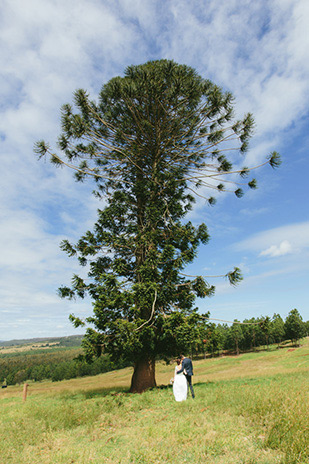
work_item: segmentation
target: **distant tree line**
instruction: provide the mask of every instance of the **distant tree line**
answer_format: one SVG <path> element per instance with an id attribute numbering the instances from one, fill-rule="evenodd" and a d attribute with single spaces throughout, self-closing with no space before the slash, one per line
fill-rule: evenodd
<path id="1" fill-rule="evenodd" d="M 210 323 L 203 325 L 196 325 L 196 330 L 192 340 L 192 331 L 187 344 L 189 354 L 193 356 L 198 354 L 215 355 L 221 352 L 232 352 L 238 354 L 242 351 L 253 351 L 257 348 L 263 346 L 267 347 L 271 344 L 281 344 L 287 340 L 296 345 L 302 337 L 309 336 L 309 322 L 304 322 L 297 309 L 292 309 L 284 322 L 280 314 L 274 314 L 272 318 L 268 317 L 245 319 L 241 324 L 236 319 L 232 325 Z M 129 364 L 121 359 L 113 363 L 107 354 L 97 358 L 93 358 L 91 362 L 81 355 L 81 348 L 72 347 L 64 349 L 46 349 L 0 355 L 0 383 L 10 385 L 20 384 L 28 380 L 39 381 L 47 379 L 54 381 L 58 381 L 85 376 L 91 376 L 125 367 Z M 186 338 L 186 325 L 179 336 Z"/>
<path id="2" fill-rule="evenodd" d="M 199 351 L 204 344 L 203 352 L 214 354 L 223 351 L 231 351 L 238 354 L 242 351 L 253 351 L 257 348 L 263 346 L 267 347 L 271 344 L 278 344 L 278 346 L 285 341 L 290 341 L 297 346 L 300 339 L 309 335 L 309 322 L 304 322 L 300 314 L 297 309 L 293 309 L 288 315 L 285 322 L 279 314 L 274 314 L 272 318 L 268 317 L 245 319 L 241 324 L 235 319 L 233 325 L 210 323 L 207 327 L 203 341 L 203 345 L 199 344 Z"/>
<path id="3" fill-rule="evenodd" d="M 17 353 L 4 354 L 0 355 L 0 383 L 2 384 L 6 381 L 6 385 L 13 385 L 22 383 L 29 380 L 36 381 L 48 380 L 57 381 L 85 376 L 91 376 L 124 367 L 124 363 L 120 360 L 114 364 L 106 354 L 90 363 L 80 354 L 82 350 L 72 349 L 55 352 L 47 352 L 44 349 L 43 353 L 37 353 L 31 352 L 27 354 Z"/>

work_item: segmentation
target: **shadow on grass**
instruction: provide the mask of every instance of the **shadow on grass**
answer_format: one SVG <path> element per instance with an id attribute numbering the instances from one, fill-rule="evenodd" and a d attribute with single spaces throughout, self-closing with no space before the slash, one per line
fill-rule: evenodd
<path id="1" fill-rule="evenodd" d="M 102 387 L 86 390 L 81 390 L 77 392 L 71 393 L 64 393 L 60 395 L 64 400 L 71 400 L 75 398 L 91 399 L 100 397 L 117 396 L 125 394 L 129 394 L 128 389 L 123 387 Z"/>
<path id="2" fill-rule="evenodd" d="M 94 389 L 86 391 L 81 391 L 78 395 L 83 395 L 85 399 L 89 399 L 97 397 L 113 396 L 128 395 L 136 395 L 136 393 L 131 393 L 128 388 L 120 387 L 110 387 L 108 388 L 102 388 Z M 168 384 L 169 385 L 159 385 L 155 387 L 151 388 L 150 388 L 146 391 L 150 392 L 148 391 L 168 390 L 172 388 L 172 385 Z"/>
<path id="3" fill-rule="evenodd" d="M 136 393 L 131 393 L 127 387 L 118 387 L 105 387 L 96 388 L 89 390 L 81 390 L 77 392 L 70 394 L 66 393 L 62 395 L 62 399 L 67 400 L 71 400 L 75 398 L 82 398 L 86 400 L 88 399 L 110 397 L 127 396 L 136 395 Z M 263 384 L 271 383 L 271 379 L 246 378 L 244 379 L 232 379 L 213 381 L 195 382 L 194 386 L 197 390 L 207 388 L 214 388 L 219 387 L 225 385 L 236 385 L 240 387 L 243 386 Z M 152 391 L 152 392 L 161 391 L 168 391 L 172 390 L 172 385 L 170 384 L 165 385 L 163 384 L 152 388 L 148 388 L 147 392 Z"/>
<path id="4" fill-rule="evenodd" d="M 66 394 L 62 395 L 64 399 L 71 399 L 75 397 L 81 397 L 85 399 L 100 398 L 104 397 L 113 396 L 120 396 L 124 395 L 127 396 L 136 395 L 136 393 L 131 393 L 128 388 L 120 387 L 109 387 L 105 388 L 100 387 L 100 388 L 85 391 L 81 390 L 80 392 L 70 395 Z M 172 390 L 172 384 L 162 385 L 164 384 L 148 389 L 147 392 L 151 391 L 155 392 L 156 391 L 165 391 Z M 216 385 L 219 383 L 212 381 L 203 382 L 197 383 L 193 387 L 204 387 L 212 385 Z"/>

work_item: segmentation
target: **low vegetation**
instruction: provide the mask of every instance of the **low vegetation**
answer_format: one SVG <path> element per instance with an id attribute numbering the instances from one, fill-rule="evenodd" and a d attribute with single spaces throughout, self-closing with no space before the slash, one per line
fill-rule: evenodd
<path id="1" fill-rule="evenodd" d="M 121 360 L 115 363 L 111 361 L 109 356 L 104 355 L 96 359 L 91 363 L 87 363 L 82 354 L 81 341 L 81 337 L 75 340 L 75 345 L 71 343 L 68 344 L 60 342 L 44 342 L 32 344 L 16 345 L 9 347 L 4 347 L 0 352 L 0 382 L 9 385 L 21 384 L 26 381 L 40 381 L 48 379 L 55 381 L 99 374 L 105 372 L 125 366 Z"/>
<path id="2" fill-rule="evenodd" d="M 308 444 L 309 416 L 306 407 L 308 402 L 309 339 L 304 339 L 300 348 L 287 347 L 279 350 L 272 346 L 270 350 L 234 356 L 194 360 L 196 399 L 180 403 L 174 402 L 170 381 L 173 374 L 173 366 L 157 362 L 157 381 L 162 386 L 139 395 L 128 393 L 132 368 L 127 368 L 95 376 L 52 383 L 47 381 L 30 383 L 27 401 L 22 402 L 22 386 L 10 386 L 0 391 L 1 414 L 0 423 L 1 458 L 3 462 L 14 464 L 73 464 L 101 464 L 170 463 L 181 462 L 219 464 L 307 464 L 309 452 Z"/>

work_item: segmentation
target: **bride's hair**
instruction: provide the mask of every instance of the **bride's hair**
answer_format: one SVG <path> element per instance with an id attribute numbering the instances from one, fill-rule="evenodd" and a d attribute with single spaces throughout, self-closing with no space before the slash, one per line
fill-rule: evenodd
<path id="1" fill-rule="evenodd" d="M 179 366 L 181 363 L 181 359 L 179 358 L 177 358 L 176 361 Z"/>

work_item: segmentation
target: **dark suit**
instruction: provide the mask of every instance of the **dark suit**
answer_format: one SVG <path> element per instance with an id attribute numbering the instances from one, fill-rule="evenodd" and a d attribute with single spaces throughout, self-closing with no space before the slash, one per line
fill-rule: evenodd
<path id="1" fill-rule="evenodd" d="M 190 389 L 192 397 L 193 399 L 195 396 L 192 384 L 193 368 L 192 362 L 190 358 L 184 358 L 182 361 L 182 368 L 176 373 L 178 374 L 182 373 L 185 369 L 185 371 L 184 375 L 186 376 L 187 382 L 190 388 Z"/>

